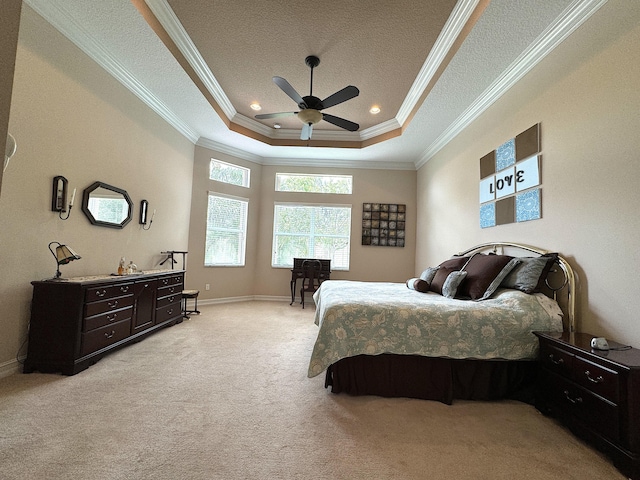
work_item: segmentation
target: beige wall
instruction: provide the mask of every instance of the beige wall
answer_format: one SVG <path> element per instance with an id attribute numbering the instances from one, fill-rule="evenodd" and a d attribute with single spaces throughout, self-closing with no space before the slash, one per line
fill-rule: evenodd
<path id="1" fill-rule="evenodd" d="M 201 147 L 196 147 L 189 245 L 189 262 L 187 287 L 200 289 L 200 298 L 204 300 L 246 296 L 287 297 L 289 293 L 290 269 L 271 268 L 274 202 L 329 203 L 352 205 L 352 234 L 350 271 L 333 271 L 331 278 L 378 281 L 404 281 L 414 274 L 415 257 L 416 171 L 392 171 L 365 169 L 350 169 L 279 166 L 262 166 Z M 204 246 L 208 190 L 249 198 L 250 202 L 249 213 L 246 267 L 204 267 Z M 362 218 L 362 206 L 364 202 L 398 203 L 407 205 L 406 247 L 402 248 L 362 246 L 360 241 Z M 325 195 L 275 192 L 275 173 L 297 173 L 348 174 L 354 178 L 353 195 Z M 223 184 L 208 179 L 209 162 L 211 157 L 251 168 L 251 188 L 247 189 Z M 212 286 L 208 293 L 204 288 L 207 282 Z"/>
<path id="2" fill-rule="evenodd" d="M 239 297 L 251 297 L 254 293 L 255 267 L 258 241 L 257 234 L 258 230 L 262 167 L 258 164 L 234 157 L 196 145 L 193 172 L 193 189 L 191 199 L 191 213 L 189 239 L 188 272 L 186 279 L 187 287 L 200 290 L 200 299 Z M 247 234 L 246 265 L 242 267 L 204 267 L 204 262 L 208 198 L 209 191 L 249 199 L 249 207 L 247 223 Z M 246 188 L 210 180 L 209 175 L 210 162 L 212 158 L 244 167 L 250 168 L 250 188 Z M 205 290 L 206 283 L 210 285 L 210 291 Z"/>
<path id="3" fill-rule="evenodd" d="M 11 99 L 16 47 L 19 29 L 19 24 L 22 2 L 21 0 L 3 0 L 1 10 L 2 14 L 0 18 L 0 149 L 2 153 L 2 158 L 4 162 L 5 143 L 7 136 Z M 4 168 L 0 167 L 0 192 L 1 188 Z"/>
<path id="4" fill-rule="evenodd" d="M 638 9 L 630 3 L 610 2 L 590 21 L 589 32 L 579 29 L 514 88 L 418 171 L 418 243 L 416 269 L 435 264 L 455 252 L 475 244 L 494 240 L 515 241 L 558 251 L 568 258 L 578 273 L 578 329 L 640 347 L 640 329 L 638 325 L 640 302 L 639 248 L 640 150 L 640 28 Z M 480 230 L 478 214 L 479 159 L 502 143 L 537 122 L 541 122 L 542 158 L 542 219 Z M 599 35 L 614 24 L 617 34 L 612 38 Z"/>
<path id="5" fill-rule="evenodd" d="M 51 277 L 55 272 L 55 262 L 46 245 L 52 241 L 66 243 L 81 255 L 82 259 L 60 267 L 64 277 L 114 272 L 122 255 L 136 262 L 140 268 L 152 268 L 162 259 L 160 252 L 168 249 L 181 250 L 187 247 L 194 146 L 25 5 L 22 10 L 9 128 L 20 147 L 5 173 L 0 201 L 0 244 L 4 253 L 0 282 L 0 369 L 11 366 L 27 333 L 31 295 L 31 281 Z M 82 190 L 97 180 L 126 189 L 134 202 L 134 219 L 123 230 L 92 226 L 79 208 Z M 50 210 L 52 177 L 65 175 L 71 189 L 77 188 L 76 206 L 66 222 Z M 144 232 L 138 224 L 139 203 L 144 197 L 157 212 L 151 229 Z"/>

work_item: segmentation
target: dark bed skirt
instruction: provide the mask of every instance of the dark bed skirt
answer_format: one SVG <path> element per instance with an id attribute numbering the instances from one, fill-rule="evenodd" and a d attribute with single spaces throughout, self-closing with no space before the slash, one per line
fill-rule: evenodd
<path id="1" fill-rule="evenodd" d="M 404 397 L 434 400 L 449 404 L 455 399 L 480 400 L 514 399 L 533 404 L 533 393 L 537 370 L 535 361 L 473 360 L 463 360 L 425 357 L 413 355 L 382 354 L 373 356 L 361 355 L 343 359 L 330 366 L 326 373 L 325 387 L 331 386 L 332 393 L 345 393 L 353 395 L 375 395 L 387 397 Z"/>

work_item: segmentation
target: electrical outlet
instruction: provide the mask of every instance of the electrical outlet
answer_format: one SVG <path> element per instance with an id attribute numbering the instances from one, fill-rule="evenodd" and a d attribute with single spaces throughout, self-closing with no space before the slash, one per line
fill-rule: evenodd
<path id="1" fill-rule="evenodd" d="M 210 290 L 210 284 L 208 283 L 206 284 L 205 285 L 205 290 L 208 290 L 206 291 Z"/>

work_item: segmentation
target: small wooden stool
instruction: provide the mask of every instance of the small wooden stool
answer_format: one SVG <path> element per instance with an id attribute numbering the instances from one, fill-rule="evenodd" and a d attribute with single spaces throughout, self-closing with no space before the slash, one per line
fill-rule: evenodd
<path id="1" fill-rule="evenodd" d="M 197 307 L 197 301 L 199 293 L 199 290 L 182 290 L 182 302 L 183 318 L 190 319 L 189 314 L 201 314 Z M 193 310 L 187 310 L 187 303 L 188 299 L 194 299 L 195 302 Z"/>

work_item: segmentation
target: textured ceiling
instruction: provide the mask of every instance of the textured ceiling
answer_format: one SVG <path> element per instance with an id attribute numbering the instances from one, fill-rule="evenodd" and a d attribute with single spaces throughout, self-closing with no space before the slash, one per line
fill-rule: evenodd
<path id="1" fill-rule="evenodd" d="M 388 0 L 370 0 L 363 2 L 328 0 L 313 2 L 302 0 L 284 2 L 241 0 L 212 2 L 208 0 L 169 0 L 169 5 L 188 34 L 238 113 L 252 118 L 255 114 L 248 106 L 255 101 L 262 105 L 264 113 L 298 110 L 297 105 L 270 80 L 276 75 L 283 77 L 303 96 L 310 94 L 310 70 L 303 61 L 307 55 L 318 55 L 321 63 L 314 71 L 313 94 L 322 99 L 348 85 L 359 87 L 360 95 L 346 103 L 331 108 L 330 114 L 346 118 L 360 124 L 362 130 L 395 117 L 455 4 L 455 0 L 424 1 L 396 0 L 390 9 Z M 300 129 L 299 119 L 289 117 L 278 121 L 285 127 Z M 314 129 L 338 129 L 327 122 L 321 122 Z M 372 105 L 381 106 L 381 114 L 373 115 L 368 112 Z M 274 121 L 264 121 L 270 127 Z"/>
<path id="2" fill-rule="evenodd" d="M 455 0 L 343 1 L 305 2 L 301 1 L 123 0 L 24 0 L 32 8 L 194 143 L 261 163 L 378 167 L 383 168 L 415 168 L 428 159 L 594 14 L 608 0 Z M 295 105 L 270 79 L 274 74 L 286 78 L 302 96 L 308 94 L 310 72 L 303 59 L 312 53 L 322 60 L 314 72 L 314 95 L 322 98 L 350 84 L 360 88 L 360 96 L 332 108 L 326 112 L 361 123 L 359 132 L 345 132 L 323 121 L 315 126 L 311 142 L 298 141 L 301 123 L 294 117 L 276 131 L 270 122 L 257 122 L 247 104 L 256 101 L 263 105 L 262 113 L 296 110 Z M 381 114 L 373 118 L 367 111 L 373 103 L 381 106 Z"/>

